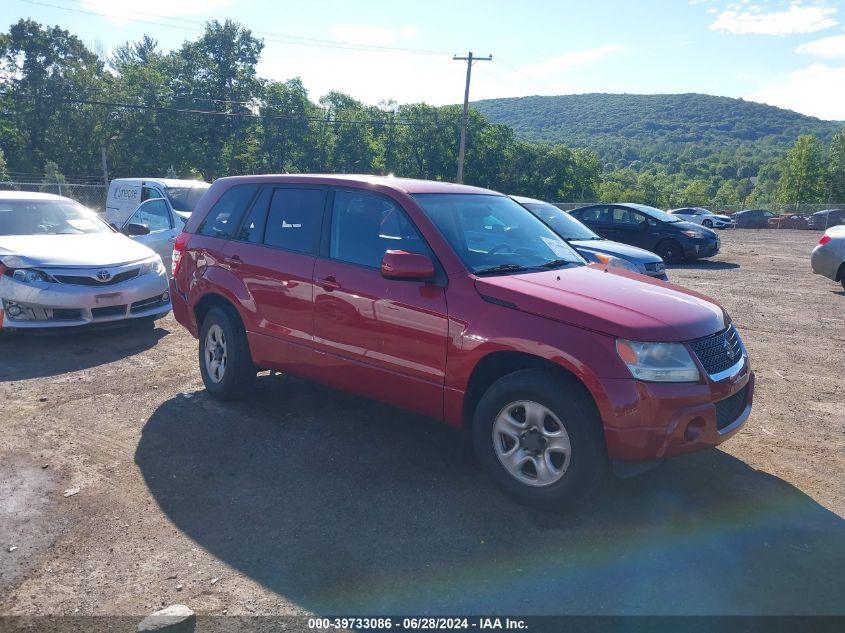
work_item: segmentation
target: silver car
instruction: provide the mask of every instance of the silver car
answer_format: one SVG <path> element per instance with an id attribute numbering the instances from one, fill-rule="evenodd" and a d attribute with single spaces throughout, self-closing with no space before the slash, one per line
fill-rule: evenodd
<path id="1" fill-rule="evenodd" d="M 0 191 L 0 328 L 37 328 L 74 326 L 123 320 L 162 317 L 171 310 L 167 272 L 160 257 L 147 247 L 116 232 L 95 213 L 70 199 L 50 194 Z"/>
<path id="2" fill-rule="evenodd" d="M 811 257 L 811 265 L 814 273 L 822 275 L 840 283 L 845 289 L 845 225 L 840 225 L 828 229 L 812 252 Z"/>

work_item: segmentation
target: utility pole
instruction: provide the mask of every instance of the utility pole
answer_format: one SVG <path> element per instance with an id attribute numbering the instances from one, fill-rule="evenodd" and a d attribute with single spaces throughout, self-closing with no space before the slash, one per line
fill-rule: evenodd
<path id="1" fill-rule="evenodd" d="M 453 60 L 467 61 L 467 68 L 465 92 L 461 125 L 459 150 L 456 183 L 463 183 L 464 162 L 466 139 L 466 131 L 468 123 L 468 105 L 471 75 L 471 69 L 474 61 L 492 61 L 492 54 L 485 57 L 474 57 L 472 51 L 465 57 L 453 56 Z"/>
<path id="2" fill-rule="evenodd" d="M 103 174 L 103 180 L 107 190 L 109 186 L 107 162 L 106 143 L 101 146 L 101 162 Z"/>

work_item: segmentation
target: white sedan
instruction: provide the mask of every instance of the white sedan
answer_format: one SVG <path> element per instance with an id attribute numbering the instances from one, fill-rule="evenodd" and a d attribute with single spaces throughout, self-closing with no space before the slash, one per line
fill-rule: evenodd
<path id="1" fill-rule="evenodd" d="M 160 257 L 147 247 L 115 231 L 92 211 L 72 200 L 57 195 L 23 192 L 0 192 L 0 328 L 36 328 L 73 326 L 133 319 L 157 319 L 171 311 L 167 273 Z"/>
<path id="2" fill-rule="evenodd" d="M 710 228 L 722 229 L 732 227 L 734 224 L 729 216 L 715 214 L 710 210 L 700 207 L 686 207 L 669 211 L 670 214 L 676 215 L 683 220 L 701 225 Z"/>

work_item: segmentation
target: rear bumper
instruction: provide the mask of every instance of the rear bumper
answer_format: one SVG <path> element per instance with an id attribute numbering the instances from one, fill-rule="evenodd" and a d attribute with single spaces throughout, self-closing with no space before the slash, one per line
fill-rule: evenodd
<path id="1" fill-rule="evenodd" d="M 843 254 L 841 251 L 841 245 L 836 241 L 831 241 L 826 244 L 816 246 L 811 254 L 811 266 L 814 273 L 824 276 L 832 280 L 837 281 L 836 276 L 843 261 Z"/>
<path id="2" fill-rule="evenodd" d="M 198 329 L 195 316 L 188 304 L 187 297 L 182 294 L 178 288 L 173 278 L 170 278 L 170 291 L 173 313 L 177 321 L 191 333 L 194 338 L 198 338 Z"/>
<path id="3" fill-rule="evenodd" d="M 654 461 L 719 445 L 737 433 L 749 417 L 753 402 L 755 379 L 746 362 L 745 367 L 734 376 L 718 382 L 679 384 L 646 383 L 629 379 L 608 380 L 605 385 L 609 408 L 599 405 L 603 420 L 608 455 L 611 459 L 624 462 L 641 462 Z"/>
<path id="4" fill-rule="evenodd" d="M 101 288 L 68 284 L 52 283 L 27 284 L 13 280 L 6 276 L 0 277 L 0 327 L 18 329 L 71 327 L 141 318 L 158 318 L 166 315 L 171 309 L 166 274 L 147 274 L 118 284 Z"/>

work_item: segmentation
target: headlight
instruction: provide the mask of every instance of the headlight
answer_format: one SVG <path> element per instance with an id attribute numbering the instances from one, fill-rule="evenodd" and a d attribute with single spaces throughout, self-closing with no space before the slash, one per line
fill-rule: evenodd
<path id="1" fill-rule="evenodd" d="M 151 273 L 158 275 L 162 274 L 166 271 L 160 256 L 157 255 L 153 258 L 151 258 L 142 262 L 139 275 L 143 275 Z"/>
<path id="2" fill-rule="evenodd" d="M 699 371 L 685 346 L 679 343 L 647 343 L 630 341 L 623 339 L 616 339 L 616 345 L 617 353 L 626 365 L 634 378 L 649 382 L 697 382 L 700 377 Z"/>
<path id="3" fill-rule="evenodd" d="M 39 282 L 54 282 L 55 280 L 47 274 L 37 269 L 18 269 L 10 271 L 13 279 L 17 281 L 29 284 Z"/>
<path id="4" fill-rule="evenodd" d="M 644 271 L 635 264 L 625 259 L 601 253 L 596 253 L 595 256 L 598 261 L 610 268 L 614 268 L 637 273 L 641 273 Z"/>
<path id="5" fill-rule="evenodd" d="M 703 238 L 706 236 L 702 233 L 697 231 L 691 230 L 684 230 L 683 233 L 684 234 L 689 237 L 694 238 Z"/>

